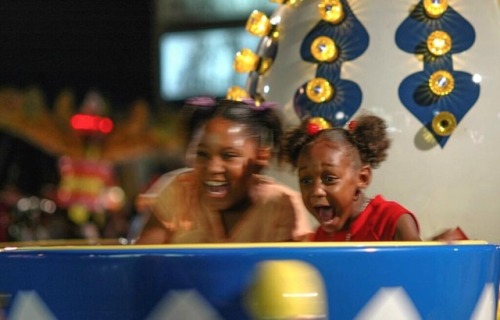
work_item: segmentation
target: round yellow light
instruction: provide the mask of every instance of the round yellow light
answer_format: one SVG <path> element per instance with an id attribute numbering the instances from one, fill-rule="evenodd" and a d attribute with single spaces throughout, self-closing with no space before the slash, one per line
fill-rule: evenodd
<path id="1" fill-rule="evenodd" d="M 88 210 L 85 206 L 81 205 L 78 205 L 74 204 L 76 205 L 71 205 L 68 209 L 68 216 L 71 221 L 78 225 L 81 225 L 87 222 L 90 216 L 90 214 Z"/>
<path id="2" fill-rule="evenodd" d="M 342 4 L 340 0 L 321 0 L 318 6 L 318 11 L 320 16 L 322 20 L 329 22 L 333 24 L 338 24 L 343 20 L 345 15 Z"/>
<path id="3" fill-rule="evenodd" d="M 433 118 L 432 122 L 432 126 L 433 130 L 437 135 L 442 136 L 448 136 L 452 134 L 452 133 L 455 129 L 457 125 L 457 122 L 455 117 L 452 113 L 445 111 L 441 112 L 440 112 Z"/>
<path id="4" fill-rule="evenodd" d="M 329 100 L 333 97 L 334 89 L 331 85 L 326 79 L 322 78 L 314 78 L 307 83 L 306 88 L 306 93 L 309 99 L 317 103 L 321 103 Z"/>
<path id="5" fill-rule="evenodd" d="M 256 70 L 259 60 L 259 56 L 252 51 L 252 50 L 245 48 L 237 52 L 235 57 L 233 67 L 237 72 L 241 73 L 245 73 L 250 72 Z"/>
<path id="6" fill-rule="evenodd" d="M 246 24 L 246 29 L 250 34 L 261 37 L 268 35 L 272 27 L 269 19 L 266 14 L 258 10 L 254 10 L 249 17 Z"/>
<path id="7" fill-rule="evenodd" d="M 324 284 L 322 277 L 318 270 L 312 265 L 306 262 L 297 260 L 272 260 L 261 262 L 257 265 L 253 283 L 246 296 L 246 303 L 251 315 L 255 319 L 327 319 L 328 305 L 328 301 Z"/>
<path id="8" fill-rule="evenodd" d="M 423 2 L 424 10 L 427 16 L 431 18 L 439 18 L 446 10 L 448 6 L 447 0 L 424 0 Z"/>
<path id="9" fill-rule="evenodd" d="M 303 1 L 301 0 L 270 0 L 270 2 L 272 2 L 280 4 L 284 4 L 292 6 L 297 6 Z"/>
<path id="10" fill-rule="evenodd" d="M 238 86 L 232 86 L 227 90 L 226 97 L 228 100 L 241 101 L 244 99 L 249 97 L 249 95 L 246 90 Z"/>
<path id="11" fill-rule="evenodd" d="M 429 79 L 429 87 L 432 92 L 438 96 L 442 96 L 447 95 L 453 91 L 454 87 L 454 79 L 451 73 L 447 71 L 443 70 L 438 70 L 431 75 Z"/>
<path id="12" fill-rule="evenodd" d="M 325 36 L 320 36 L 313 41 L 311 45 L 311 52 L 315 59 L 322 62 L 331 62 L 335 60 L 338 56 L 338 51 L 334 41 L 330 38 Z"/>
<path id="13" fill-rule="evenodd" d="M 429 35 L 427 39 L 427 47 L 429 51 L 432 54 L 436 56 L 440 56 L 448 53 L 451 48 L 452 44 L 452 40 L 449 34 L 445 32 L 440 30 L 436 30 Z"/>

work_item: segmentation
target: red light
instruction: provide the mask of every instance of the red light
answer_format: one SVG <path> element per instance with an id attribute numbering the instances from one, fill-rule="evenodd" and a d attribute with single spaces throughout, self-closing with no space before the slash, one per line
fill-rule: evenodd
<path id="1" fill-rule="evenodd" d="M 75 114 L 71 119 L 71 125 L 74 129 L 78 131 L 89 132 L 99 132 L 105 134 L 107 134 L 111 132 L 113 128 L 113 123 L 111 119 L 104 117 L 97 116 L 85 114 Z"/>
<path id="2" fill-rule="evenodd" d="M 89 115 L 79 114 L 72 116 L 71 123 L 72 127 L 76 130 L 92 130 L 93 116 Z"/>
<path id="3" fill-rule="evenodd" d="M 113 122 L 108 118 L 101 118 L 99 122 L 99 129 L 102 133 L 107 134 L 111 132 L 113 128 Z"/>

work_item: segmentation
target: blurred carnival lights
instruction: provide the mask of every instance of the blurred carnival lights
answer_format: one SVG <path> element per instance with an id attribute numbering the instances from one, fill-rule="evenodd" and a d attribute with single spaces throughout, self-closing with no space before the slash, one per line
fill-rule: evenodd
<path id="1" fill-rule="evenodd" d="M 277 27 L 281 19 L 280 15 L 270 18 L 264 13 L 255 9 L 250 15 L 247 20 L 245 28 L 251 34 L 255 36 L 262 37 L 268 36 L 272 39 L 276 39 L 280 36 Z"/>
<path id="2" fill-rule="evenodd" d="M 254 10 L 249 17 L 246 24 L 246 29 L 250 34 L 261 37 L 268 35 L 272 27 L 271 23 L 268 17 L 262 11 Z"/>
<path id="3" fill-rule="evenodd" d="M 300 4 L 303 0 L 269 0 L 272 2 L 284 5 L 292 6 L 296 6 Z"/>
<path id="4" fill-rule="evenodd" d="M 244 48 L 237 52 L 235 57 L 233 66 L 236 71 L 240 73 L 247 73 L 256 70 L 259 62 L 259 56 L 252 51 L 252 49 Z"/>
<path id="5" fill-rule="evenodd" d="M 240 73 L 246 73 L 256 71 L 261 74 L 265 73 L 271 66 L 272 60 L 268 58 L 260 57 L 250 49 L 244 48 L 237 52 L 235 57 L 233 66 L 234 70 Z"/>
<path id="6" fill-rule="evenodd" d="M 107 209 L 111 211 L 118 211 L 122 209 L 125 204 L 126 198 L 125 193 L 123 189 L 117 186 L 112 186 L 106 190 L 103 201 L 106 208 Z"/>
<path id="7" fill-rule="evenodd" d="M 54 201 L 47 199 L 42 199 L 40 202 L 40 207 L 42 211 L 52 214 L 53 212 L 54 214 L 57 208 L 57 207 Z"/>
<path id="8" fill-rule="evenodd" d="M 27 211 L 30 209 L 30 203 L 28 198 L 21 198 L 17 203 L 17 209 L 22 212 Z"/>
<path id="9" fill-rule="evenodd" d="M 96 133 L 109 134 L 112 130 L 114 125 L 111 119 L 94 115 L 88 114 L 75 114 L 71 119 L 71 126 L 76 130 L 81 132 Z"/>
<path id="10" fill-rule="evenodd" d="M 270 68 L 273 62 L 276 53 L 279 34 L 278 26 L 281 20 L 280 15 L 275 15 L 270 18 L 260 11 L 254 9 L 247 20 L 245 27 L 246 31 L 252 35 L 257 36 L 262 38 L 259 46 L 258 53 L 256 53 L 250 49 L 244 48 L 236 53 L 233 63 L 233 69 L 239 73 L 249 73 L 250 75 L 247 86 L 254 87 L 260 75 L 265 74 Z M 227 90 L 226 95 L 227 99 L 240 101 L 246 98 L 252 98 L 260 101 L 264 101 L 262 95 L 256 93 L 251 89 L 247 90 L 238 86 L 232 86 Z M 298 4 L 301 1 L 274 1 L 278 3 L 290 5 Z"/>
<path id="11" fill-rule="evenodd" d="M 227 90 L 226 97 L 226 98 L 230 100 L 241 101 L 246 98 L 250 98 L 248 97 L 250 96 L 247 91 L 239 86 L 232 86 Z"/>

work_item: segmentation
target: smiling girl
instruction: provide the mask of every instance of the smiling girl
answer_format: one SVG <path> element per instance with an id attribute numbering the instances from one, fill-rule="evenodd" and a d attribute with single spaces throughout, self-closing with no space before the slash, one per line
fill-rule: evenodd
<path id="1" fill-rule="evenodd" d="M 265 242 L 306 240 L 312 232 L 309 222 L 307 211 L 300 198 L 300 194 L 259 174 L 268 166 L 278 147 L 282 132 L 280 119 L 273 108 L 266 104 L 257 104 L 253 101 L 240 102 L 224 100 L 211 105 L 205 101 L 203 125 L 199 125 L 196 141 L 192 144 L 193 156 L 193 168 L 178 170 L 166 175 L 154 186 L 149 194 L 152 201 L 149 205 L 159 223 L 156 228 L 147 228 L 137 243 L 210 243 L 233 242 Z M 156 237 L 150 236 L 156 232 Z"/>
<path id="2" fill-rule="evenodd" d="M 314 241 L 365 241 L 420 240 L 417 220 L 411 212 L 396 202 L 386 200 L 380 195 L 371 198 L 364 194 L 372 179 L 372 172 L 386 157 L 386 152 L 390 145 L 384 120 L 374 115 L 364 115 L 349 123 L 348 129 L 333 127 L 324 118 L 313 118 L 304 120 L 301 126 L 289 132 L 284 139 L 283 155 L 298 170 L 299 182 L 303 200 L 307 208 L 320 224 L 314 237 Z"/>

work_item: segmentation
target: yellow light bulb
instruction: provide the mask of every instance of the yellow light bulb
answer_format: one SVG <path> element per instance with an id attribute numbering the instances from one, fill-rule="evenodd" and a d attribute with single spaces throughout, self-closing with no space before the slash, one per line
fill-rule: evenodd
<path id="1" fill-rule="evenodd" d="M 334 41 L 330 38 L 325 36 L 320 36 L 313 41 L 311 45 L 311 52 L 315 59 L 322 62 L 331 62 L 335 60 L 338 56 L 338 51 Z"/>
<path id="2" fill-rule="evenodd" d="M 256 70 L 257 66 L 259 62 L 259 56 L 252 51 L 252 50 L 245 48 L 237 52 L 235 57 L 233 67 L 237 72 L 241 73 L 245 73 L 250 72 Z"/>
<path id="3" fill-rule="evenodd" d="M 432 54 L 436 56 L 440 56 L 448 53 L 451 48 L 452 44 L 452 40 L 449 34 L 443 31 L 437 30 L 432 32 L 427 39 L 427 47 L 429 51 Z"/>
<path id="4" fill-rule="evenodd" d="M 424 0 L 423 2 L 424 10 L 427 16 L 431 18 L 439 18 L 446 10 L 448 6 L 447 0 Z"/>
<path id="5" fill-rule="evenodd" d="M 244 99 L 249 97 L 249 95 L 246 90 L 238 86 L 232 86 L 227 90 L 226 97 L 228 100 L 241 101 Z"/>
<path id="6" fill-rule="evenodd" d="M 442 96 L 447 95 L 453 91 L 454 87 L 454 78 L 452 74 L 447 71 L 443 70 L 438 70 L 431 75 L 429 79 L 429 87 L 432 92 L 438 96 Z"/>
<path id="7" fill-rule="evenodd" d="M 278 39 L 279 37 L 279 33 L 280 35 L 278 28 L 274 27 L 276 28 L 272 28 L 270 32 L 269 36 L 274 39 Z"/>
<path id="8" fill-rule="evenodd" d="M 246 29 L 250 34 L 261 37 L 268 35 L 272 27 L 269 18 L 262 11 L 254 10 L 249 17 L 246 24 Z"/>
<path id="9" fill-rule="evenodd" d="M 333 97 L 334 89 L 331 85 L 326 79 L 322 78 L 314 78 L 307 83 L 306 88 L 306 93 L 309 99 L 317 103 L 321 103 L 329 100 Z"/>
<path id="10" fill-rule="evenodd" d="M 432 126 L 433 130 L 437 135 L 442 136 L 448 136 L 452 134 L 452 133 L 455 129 L 457 125 L 457 122 L 455 117 L 452 113 L 445 111 L 441 112 L 440 112 L 433 118 L 432 122 Z"/>
<path id="11" fill-rule="evenodd" d="M 345 15 L 342 4 L 340 0 L 321 0 L 318 6 L 318 11 L 320 16 L 322 20 L 329 22 L 333 24 L 338 24 L 343 20 Z"/>
<path id="12" fill-rule="evenodd" d="M 303 1 L 301 0 L 270 0 L 270 2 L 272 2 L 280 4 L 284 4 L 292 6 L 297 6 Z"/>

